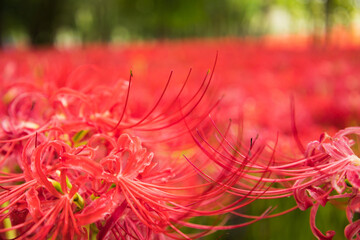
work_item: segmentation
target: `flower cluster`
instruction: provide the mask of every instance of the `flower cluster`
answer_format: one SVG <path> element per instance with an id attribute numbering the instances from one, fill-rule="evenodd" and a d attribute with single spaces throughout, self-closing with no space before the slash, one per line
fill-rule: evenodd
<path id="1" fill-rule="evenodd" d="M 266 213 L 248 222 L 229 226 L 224 225 L 227 219 L 225 214 L 247 205 L 246 197 L 239 199 L 229 197 L 228 189 L 242 176 L 243 168 L 234 164 L 221 167 L 211 164 L 216 157 L 204 154 L 196 145 L 190 133 L 196 128 L 210 129 L 203 121 L 218 103 L 209 103 L 205 110 L 197 109 L 204 99 L 213 76 L 214 67 L 203 79 L 195 91 L 186 90 L 191 71 L 180 88 L 169 88 L 172 72 L 154 105 L 144 106 L 131 105 L 130 99 L 142 99 L 142 92 L 132 88 L 133 75 L 127 80 L 117 79 L 112 87 L 108 82 L 114 76 L 92 66 L 81 66 L 66 76 L 54 80 L 41 76 L 41 83 L 37 84 L 34 79 L 17 81 L 13 75 L 3 81 L 3 111 L 1 116 L 0 147 L 1 151 L 0 174 L 0 237 L 8 239 L 94 239 L 157 239 L 198 238 L 220 229 L 229 229 L 247 225 L 262 218 Z M 190 218 L 215 215 L 212 226 L 188 222 Z M 166 93 L 170 99 L 164 100 Z M 190 228 L 199 229 L 191 232 Z M 251 157 L 243 156 L 250 161 Z"/>
<path id="2" fill-rule="evenodd" d="M 52 49 L 31 51 L 21 50 L 1 53 L 0 66 L 0 239 L 196 239 L 217 231 L 242 227 L 263 219 L 283 215 L 297 208 L 301 210 L 311 209 L 310 226 L 313 233 L 318 239 L 332 239 L 334 231 L 323 233 L 316 227 L 315 220 L 319 207 L 340 202 L 344 205 L 349 223 L 344 232 L 347 239 L 359 238 L 360 226 L 359 214 L 360 160 L 358 150 L 359 127 L 344 127 L 356 124 L 359 116 L 358 105 L 360 86 L 354 70 L 359 68 L 355 51 L 337 49 L 331 53 L 319 50 L 297 49 L 292 52 L 285 49 L 274 49 L 242 42 L 228 40 L 219 45 L 215 42 L 198 42 L 168 43 L 161 47 L 155 44 L 130 46 L 119 49 L 101 46 L 82 50 L 59 51 Z M 255 201 L 293 197 L 297 204 L 288 209 L 276 211 L 274 206 L 262 210 L 258 216 L 241 211 Z M 206 70 L 211 63 L 203 60 L 217 50 L 221 53 L 211 70 Z M 230 215 L 240 219 L 240 223 L 227 223 Z M 321 134 L 319 140 L 311 142 L 326 127 L 330 134 Z M 186 61 L 194 64 L 194 69 L 182 67 Z M 135 77 L 130 71 L 130 78 L 122 75 L 130 69 L 134 69 Z M 347 55 L 347 64 L 339 56 Z M 300 138 L 309 142 L 305 148 Z M 163 73 L 174 68 L 167 77 Z M 329 64 L 330 59 L 336 61 L 333 65 Z M 345 84 L 339 84 L 340 77 Z"/>

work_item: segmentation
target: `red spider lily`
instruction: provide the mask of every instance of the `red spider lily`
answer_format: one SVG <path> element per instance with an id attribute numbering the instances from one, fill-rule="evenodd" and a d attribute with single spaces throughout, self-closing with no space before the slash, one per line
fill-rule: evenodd
<path id="1" fill-rule="evenodd" d="M 171 226 L 179 235 L 188 238 L 174 224 L 188 226 L 206 230 L 235 228 L 249 223 L 232 226 L 203 226 L 185 223 L 181 220 L 194 216 L 221 214 L 234 210 L 247 204 L 237 201 L 217 210 L 204 210 L 214 208 L 226 189 L 221 186 L 230 184 L 233 179 L 226 180 L 226 172 L 218 176 L 214 184 L 201 184 L 189 187 L 173 186 L 164 183 L 176 180 L 165 167 L 165 172 L 159 171 L 160 163 L 153 160 L 153 155 L 142 148 L 139 139 L 122 134 L 116 142 L 109 136 L 102 134 L 94 134 L 85 146 L 72 148 L 61 140 L 62 136 L 50 131 L 47 135 L 51 138 L 56 136 L 60 139 L 46 140 L 45 136 L 41 138 L 37 134 L 28 141 L 23 151 L 23 174 L 15 175 L 4 174 L 4 182 L 11 184 L 16 184 L 3 187 L 1 204 L 10 203 L 1 209 L 3 219 L 17 215 L 18 220 L 12 222 L 12 226 L 4 229 L 5 233 L 16 229 L 20 239 L 35 239 L 49 237 L 55 238 L 59 235 L 66 237 L 86 238 L 89 230 L 87 226 L 99 228 L 98 237 L 131 237 L 145 239 L 155 233 L 162 233 L 173 238 L 177 238 L 175 234 L 167 231 L 167 226 Z M 99 145 L 99 140 L 107 140 L 109 144 L 103 143 L 109 149 L 105 152 Z M 19 206 L 28 211 L 18 217 Z M 32 144 L 36 145 L 28 157 L 29 148 Z M 226 183 L 220 185 L 220 179 Z M 18 183 L 22 180 L 27 180 L 23 183 Z M 207 230 L 198 236 L 206 234 Z M 144 226 L 137 228 L 139 224 Z M 30 160 L 30 166 L 27 165 Z"/>
<path id="2" fill-rule="evenodd" d="M 352 148 L 356 142 L 348 137 L 352 135 L 358 136 L 360 132 L 359 127 L 351 127 L 340 131 L 332 137 L 325 133 L 321 135 L 320 140 L 310 142 L 304 152 L 304 157 L 298 160 L 291 159 L 286 163 L 277 162 L 266 168 L 269 172 L 269 178 L 262 181 L 272 181 L 280 184 L 285 188 L 281 189 L 271 188 L 264 194 L 274 197 L 281 197 L 280 193 L 284 194 L 292 192 L 297 203 L 298 209 L 305 210 L 311 207 L 310 222 L 311 230 L 318 239 L 332 239 L 335 234 L 335 231 L 329 231 L 324 235 L 315 225 L 316 214 L 320 205 L 324 206 L 331 200 L 333 204 L 335 200 L 342 199 L 348 199 L 347 210 L 348 219 L 350 223 L 345 229 L 345 235 L 348 239 L 352 239 L 359 234 L 359 225 L 358 221 L 353 222 L 354 213 L 359 212 L 358 205 L 359 172 L 359 159 Z M 259 170 L 266 169 L 261 164 L 254 167 Z"/>
<path id="3" fill-rule="evenodd" d="M 350 224 L 345 230 L 345 235 L 348 239 L 352 239 L 358 232 L 355 227 L 357 223 L 352 223 L 353 212 L 358 210 L 353 205 L 356 201 L 359 184 L 359 159 L 352 149 L 354 142 L 346 136 L 354 134 L 358 135 L 360 132 L 358 127 L 352 127 L 340 131 L 332 137 L 325 134 L 321 136 L 320 140 L 309 143 L 305 153 L 306 159 L 305 166 L 301 168 L 304 178 L 299 180 L 293 185 L 296 186 L 295 195 L 299 208 L 303 210 L 309 207 L 313 206 L 311 213 L 311 224 L 313 233 L 320 238 L 324 239 L 326 238 L 331 239 L 335 232 L 329 232 L 324 236 L 315 226 L 315 215 L 320 203 L 323 207 L 329 199 L 350 198 L 347 211 Z"/>
<path id="4" fill-rule="evenodd" d="M 311 207 L 310 222 L 311 230 L 318 239 L 332 239 L 335 234 L 335 231 L 328 231 L 325 235 L 317 228 L 315 223 L 317 211 L 320 205 L 324 206 L 331 200 L 332 205 L 337 199 L 348 199 L 347 214 L 350 223 L 345 229 L 345 235 L 349 240 L 359 236 L 359 221 L 354 221 L 354 214 L 359 212 L 358 204 L 359 172 L 359 158 L 353 150 L 355 142 L 348 136 L 358 136 L 360 132 L 359 127 L 351 127 L 340 131 L 331 137 L 327 134 L 322 134 L 319 141 L 311 141 L 306 148 L 302 147 L 301 142 L 298 138 L 297 143 L 304 156 L 299 159 L 290 159 L 283 158 L 284 161 L 279 161 L 279 157 L 276 158 L 277 142 L 272 147 L 268 146 L 264 148 L 253 149 L 253 137 L 248 148 L 243 145 L 233 146 L 232 133 L 227 130 L 223 134 L 218 128 L 213 120 L 211 120 L 218 133 L 218 148 L 211 144 L 198 132 L 200 140 L 195 140 L 208 156 L 215 155 L 213 159 L 216 164 L 232 172 L 229 163 L 237 164 L 248 170 L 239 173 L 241 177 L 236 184 L 230 185 L 228 191 L 237 196 L 252 199 L 266 199 L 287 197 L 293 195 L 297 203 L 295 207 L 266 217 L 282 215 L 297 208 L 304 210 Z M 254 159 L 249 161 L 246 156 L 251 153 Z M 296 128 L 294 132 L 297 139 Z M 243 216 L 241 213 L 236 215 Z"/>
<path id="5" fill-rule="evenodd" d="M 201 123 L 217 103 L 203 111 L 194 111 L 204 100 L 213 77 L 214 65 L 211 75 L 207 74 L 195 91 L 184 91 L 191 76 L 191 69 L 180 89 L 170 88 L 172 73 L 168 79 L 157 100 L 143 113 L 139 107 L 134 111 L 129 105 L 131 98 L 139 98 L 139 93 L 132 88 L 132 72 L 129 81 L 119 79 L 111 89 L 107 84 L 98 86 L 100 79 L 106 78 L 108 74 L 94 67 L 83 67 L 75 71 L 67 78 L 55 83 L 42 78 L 43 86 L 29 84 L 24 87 L 17 82 L 5 86 L 8 114 L 3 121 L 0 141 L 3 157 L 0 165 L 5 171 L 1 172 L 0 208 L 1 220 L 4 224 L 0 232 L 2 237 L 25 239 L 59 238 L 84 239 L 95 237 L 102 239 L 133 239 L 196 238 L 220 229 L 224 230 L 248 225 L 265 217 L 267 210 L 263 215 L 254 217 L 248 222 L 230 226 L 223 226 L 227 218 L 225 214 L 247 205 L 253 201 L 246 201 L 246 197 L 229 201 L 227 190 L 242 176 L 243 168 L 229 165 L 212 173 L 204 173 L 215 156 L 202 156 L 196 152 L 193 140 L 188 133 Z M 215 226 L 188 223 L 187 220 L 196 217 L 217 215 Z M 191 153 L 188 159 L 192 164 L 183 164 L 186 159 L 172 156 L 172 152 L 180 150 Z M 182 231 L 183 226 L 198 229 L 197 233 L 187 234 Z M 85 78 L 92 78 L 88 86 L 78 85 Z M 172 94 L 165 102 L 166 95 L 170 90 Z M 199 177 L 198 173 L 206 176 L 207 180 Z"/>

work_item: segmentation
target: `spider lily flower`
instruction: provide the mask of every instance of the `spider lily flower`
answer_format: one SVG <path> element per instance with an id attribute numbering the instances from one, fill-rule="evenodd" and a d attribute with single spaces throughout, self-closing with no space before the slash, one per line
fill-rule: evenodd
<path id="1" fill-rule="evenodd" d="M 177 176 L 169 175 L 169 166 L 154 159 L 154 155 L 141 146 L 140 138 L 132 137 L 126 134 L 121 135 L 117 141 L 105 134 L 96 134 L 89 138 L 87 144 L 79 147 L 72 147 L 60 140 L 62 136 L 51 132 L 47 135 L 60 138 L 52 140 L 43 137 L 36 136 L 29 139 L 23 152 L 23 174 L 3 176 L 4 182 L 14 185 L 3 186 L 0 214 L 3 220 L 10 216 L 12 220 L 10 225 L 0 232 L 16 231 L 18 239 L 35 239 L 49 237 L 55 238 L 58 236 L 82 239 L 95 234 L 101 239 L 116 238 L 157 238 L 161 235 L 173 238 L 187 238 L 204 235 L 218 229 L 229 229 L 247 225 L 264 217 L 260 216 L 251 222 L 232 226 L 208 226 L 188 223 L 184 220 L 197 216 L 216 215 L 225 214 L 248 204 L 238 200 L 223 206 L 219 205 L 224 199 L 226 188 L 234 182 L 233 175 L 228 175 L 225 171 L 217 177 L 214 183 L 196 184 L 191 186 L 179 184 L 177 177 L 186 178 L 187 173 Z M 200 233 L 188 236 L 179 229 L 180 225 L 201 229 Z M 23 214 L 19 215 L 20 210 L 25 210 Z M 100 146 L 107 146 L 106 151 Z M 176 181 L 176 185 L 168 184 Z M 34 146 L 29 156 L 29 150 Z"/>
<path id="2" fill-rule="evenodd" d="M 8 183 L 1 193 L 2 197 L 0 202 L 3 206 L 0 211 L 4 216 L 10 215 L 10 219 L 13 215 L 17 216 L 18 208 L 25 211 L 21 218 L 16 221 L 11 221 L 10 226 L 3 228 L 1 232 L 7 232 L 16 230 L 19 239 L 35 239 L 44 238 L 50 235 L 55 239 L 61 230 L 61 236 L 74 236 L 75 231 L 77 236 L 85 235 L 83 231 L 76 225 L 73 213 L 76 203 L 81 207 L 83 203 L 83 199 L 77 192 L 79 183 L 75 181 L 69 188 L 66 183 L 66 171 L 51 167 L 56 159 L 52 154 L 59 154 L 70 146 L 58 141 L 46 141 L 36 146 L 31 152 L 30 156 L 27 156 L 30 149 L 30 144 L 38 141 L 37 134 L 35 138 L 30 138 L 23 151 L 22 160 L 23 173 L 12 178 L 8 177 L 5 182 Z M 55 177 L 60 178 L 59 181 L 54 180 Z"/>
<path id="3" fill-rule="evenodd" d="M 349 199 L 347 207 L 347 215 L 350 223 L 345 229 L 345 235 L 349 240 L 358 235 L 358 221 L 353 222 L 354 213 L 359 211 L 357 206 L 358 192 L 360 181 L 359 173 L 360 169 L 360 160 L 354 149 L 355 141 L 349 136 L 358 136 L 360 133 L 360 127 L 351 127 L 339 131 L 332 137 L 325 133 L 321 135 L 319 140 L 310 142 L 304 150 L 304 158 L 297 160 L 293 160 L 285 164 L 279 164 L 268 168 L 275 174 L 274 181 L 284 181 L 275 177 L 286 176 L 286 181 L 293 184 L 288 190 L 293 191 L 294 197 L 300 210 L 305 210 L 311 207 L 310 222 L 311 230 L 318 239 L 332 239 L 335 234 L 335 231 L 328 231 L 325 235 L 315 226 L 316 214 L 319 206 L 325 206 L 330 200 L 335 201 L 342 198 Z"/>
<path id="4" fill-rule="evenodd" d="M 217 181 L 213 183 L 193 185 L 191 188 L 187 185 L 179 186 L 179 182 L 178 177 L 185 178 L 184 173 L 177 175 L 169 175 L 161 170 L 161 161 L 153 159 L 153 153 L 147 153 L 145 149 L 141 146 L 139 139 L 125 135 L 121 135 L 116 143 L 112 141 L 112 150 L 104 157 L 100 161 L 103 171 L 101 175 L 95 177 L 102 182 L 102 185 L 115 186 L 106 193 L 111 195 L 113 199 L 119 199 L 118 207 L 106 221 L 105 225 L 99 229 L 99 234 L 100 238 L 105 237 L 109 234 L 114 237 L 135 235 L 140 238 L 146 238 L 150 232 L 156 232 L 172 238 L 183 237 L 188 238 L 176 225 L 181 225 L 200 229 L 204 232 L 198 234 L 198 236 L 206 234 L 208 231 L 218 229 L 228 229 L 247 225 L 249 223 L 232 226 L 206 226 L 186 223 L 184 220 L 196 216 L 224 214 L 246 205 L 237 201 L 214 211 L 215 206 L 222 206 L 214 201 L 223 201 L 225 188 L 219 181 L 230 181 L 232 177 L 229 178 L 225 172 L 219 176 Z M 79 222 L 88 221 L 88 219 L 95 219 L 98 214 L 98 210 L 89 205 L 89 210 L 84 207 L 84 215 L 78 215 Z M 146 229 L 145 233 L 133 228 L 140 224 Z M 165 229 L 170 226 L 174 234 Z M 95 139 L 90 139 L 89 144 L 96 142 Z M 172 186 L 171 182 L 177 181 L 176 186 Z M 126 211 L 129 216 L 128 218 L 123 217 Z M 168 173 L 168 167 L 164 170 Z M 102 200 L 94 200 L 93 205 L 97 201 Z M 104 221 L 102 217 L 98 220 Z M 102 136 L 93 136 L 97 138 Z M 263 217 L 259 217 L 256 221 Z"/>
<path id="5" fill-rule="evenodd" d="M 257 199 L 280 198 L 293 195 L 298 205 L 282 212 L 264 216 L 269 217 L 284 214 L 297 208 L 304 210 L 311 208 L 310 219 L 311 230 L 318 239 L 332 239 L 335 234 L 335 231 L 328 231 L 324 235 L 316 226 L 316 214 L 320 205 L 325 206 L 328 202 L 343 198 L 348 199 L 347 214 L 350 223 L 345 229 L 345 235 L 348 239 L 352 239 L 359 234 L 359 222 L 354 219 L 354 214 L 359 212 L 358 203 L 359 173 L 360 159 L 354 151 L 355 142 L 350 136 L 358 136 L 360 132 L 358 127 L 348 128 L 340 131 L 331 137 L 327 134 L 322 134 L 320 140 L 310 142 L 304 150 L 304 157 L 297 159 L 284 159 L 283 163 L 276 155 L 276 142 L 274 147 L 266 146 L 257 150 L 252 147 L 252 140 L 248 149 L 243 146 L 235 146 L 231 144 L 232 132 L 228 130 L 222 133 L 214 121 L 210 118 L 218 136 L 217 145 L 211 144 L 200 132 L 193 136 L 200 148 L 209 156 L 216 156 L 212 158 L 217 165 L 226 168 L 230 162 L 240 165 L 248 170 L 239 173 L 240 177 L 236 184 L 229 186 L 228 191 L 236 196 Z M 247 155 L 252 152 L 252 159 Z M 226 169 L 234 173 L 231 169 Z"/>
<path id="6" fill-rule="evenodd" d="M 7 92 L 16 91 L 5 104 L 9 114 L 2 123 L 0 142 L 3 171 L 0 175 L 0 214 L 2 225 L 0 232 L 2 238 L 36 239 L 51 238 L 87 239 L 96 237 L 102 239 L 192 239 L 207 235 L 217 230 L 224 230 L 248 225 L 265 217 L 270 211 L 266 211 L 260 216 L 244 217 L 251 220 L 242 224 L 225 225 L 228 214 L 252 202 L 246 201 L 248 194 L 244 193 L 241 199 L 235 199 L 227 192 L 237 181 L 245 169 L 228 162 L 222 167 L 215 167 L 216 171 L 207 171 L 215 157 L 209 154 L 201 155 L 189 132 L 204 123 L 206 116 L 217 106 L 218 102 L 211 105 L 206 96 L 213 77 L 216 60 L 212 70 L 206 74 L 195 91 L 188 91 L 187 87 L 191 74 L 190 70 L 184 83 L 177 88 L 172 85 L 172 72 L 161 92 L 152 105 L 134 109 L 132 99 L 141 98 L 140 91 L 132 87 L 132 72 L 129 80 L 118 79 L 113 87 L 98 84 L 102 78 L 111 77 L 99 68 L 81 67 L 54 83 L 45 79 L 45 85 L 21 87 L 17 84 L 6 86 Z M 188 223 L 189 219 L 207 216 L 214 218 L 214 223 L 207 225 Z M 79 82 L 91 77 L 90 86 L 80 86 Z M 191 234 L 186 233 L 186 228 L 194 228 L 195 232 Z M 207 105 L 206 109 L 199 109 L 200 104 Z M 186 158 L 180 155 L 186 153 Z"/>

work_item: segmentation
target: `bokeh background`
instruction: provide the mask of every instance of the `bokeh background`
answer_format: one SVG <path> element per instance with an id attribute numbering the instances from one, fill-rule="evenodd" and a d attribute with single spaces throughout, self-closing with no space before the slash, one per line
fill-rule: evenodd
<path id="1" fill-rule="evenodd" d="M 3 49 L 12 48 L 48 46 L 63 47 L 70 47 L 96 43 L 126 44 L 136 42 L 157 42 L 173 40 L 179 41 L 184 39 L 190 44 L 188 39 L 196 39 L 198 45 L 200 39 L 209 39 L 229 37 L 236 37 L 259 41 L 265 36 L 275 36 L 279 38 L 289 36 L 310 36 L 314 45 L 323 45 L 329 42 L 333 33 L 345 33 L 353 39 L 360 39 L 360 0 L 204 0 L 61 0 L 0 0 L 0 43 Z M 229 231 L 221 231 L 205 239 L 313 239 L 309 224 L 309 210 L 304 212 L 298 210 L 277 218 L 264 220 L 248 227 Z M 329 205 L 325 208 L 320 208 L 318 215 L 317 224 L 320 229 L 325 230 L 334 229 L 338 233 L 334 239 L 343 239 L 342 233 L 347 221 L 343 210 Z M 291 198 L 267 202 L 260 201 L 256 204 L 249 207 L 248 212 L 259 214 L 270 205 L 276 206 L 280 209 L 287 209 L 295 205 L 295 201 Z M 231 218 L 230 223 L 239 223 L 239 219 Z"/>
<path id="2" fill-rule="evenodd" d="M 18 0 L 0 0 L 0 39 L 2 46 L 25 45 L 51 45 L 64 46 L 92 42 L 113 42 L 117 43 L 143 40 L 166 39 L 201 38 L 207 37 L 244 36 L 282 35 L 295 34 L 319 36 L 327 35 L 335 28 L 343 28 L 355 34 L 360 28 L 360 0 L 214 0 L 210 1 L 204 0 L 108 0 L 30 0 L 26 1 Z"/>

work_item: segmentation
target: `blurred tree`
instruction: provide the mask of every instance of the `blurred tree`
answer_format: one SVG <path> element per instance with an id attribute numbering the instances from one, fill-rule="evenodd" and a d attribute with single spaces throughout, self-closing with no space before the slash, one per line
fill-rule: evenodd
<path id="1" fill-rule="evenodd" d="M 350 23 L 353 14 L 355 9 L 354 1 L 350 0 L 319 0 L 315 1 L 303 0 L 302 1 L 308 14 L 308 18 L 313 26 L 313 32 L 315 37 L 319 35 L 325 34 L 326 38 L 328 39 L 330 35 L 332 29 L 334 25 L 343 24 L 341 25 L 345 26 Z"/>
<path id="2" fill-rule="evenodd" d="M 0 40 L 5 43 L 13 41 L 12 36 L 21 33 L 28 37 L 30 43 L 35 45 L 52 44 L 57 34 L 61 29 L 67 29 L 78 35 L 83 42 L 91 42 L 95 41 L 106 42 L 110 41 L 114 38 L 130 40 L 160 38 L 174 38 L 224 36 L 260 35 L 268 33 L 269 29 L 268 14 L 275 6 L 280 6 L 282 10 L 288 12 L 292 18 L 303 18 L 312 27 L 312 32 L 316 34 L 325 32 L 329 33 L 333 25 L 340 24 L 346 24 L 350 22 L 354 8 L 354 0 L 296 0 L 292 1 L 284 0 L 200 0 L 195 1 L 189 0 L 106 0 L 30 0 L 26 1 L 20 0 L 0 0 Z"/>
<path id="3" fill-rule="evenodd" d="M 354 8 L 353 2 L 348 0 L 324 0 L 324 10 L 325 14 L 324 18 L 325 24 L 325 29 L 327 38 L 328 38 L 331 32 L 332 26 L 333 28 L 334 23 L 340 24 L 344 24 L 344 25 L 348 24 L 351 18 Z M 336 17 L 339 16 L 340 14 L 340 17 Z"/>
<path id="4" fill-rule="evenodd" d="M 59 17 L 62 13 L 62 8 L 67 0 L 54 0 L 50 1 L 46 0 L 30 0 L 26 1 L 16 0 L 2 0 L 0 9 L 1 11 L 0 15 L 1 27 L 1 35 L 7 34 L 14 29 L 23 29 L 29 37 L 30 43 L 33 45 L 47 45 L 52 44 L 56 33 L 57 29 L 61 24 Z"/>

